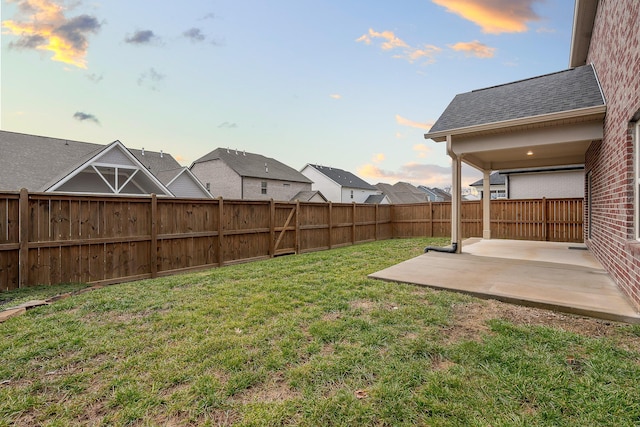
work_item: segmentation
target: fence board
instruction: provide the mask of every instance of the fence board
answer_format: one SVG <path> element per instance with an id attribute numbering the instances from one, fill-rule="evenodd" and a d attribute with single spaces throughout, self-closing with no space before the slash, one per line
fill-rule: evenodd
<path id="1" fill-rule="evenodd" d="M 369 241 L 401 237 L 448 237 L 451 231 L 451 203 L 427 203 L 411 205 L 380 205 L 227 200 L 171 199 L 151 197 L 83 196 L 20 193 L 0 193 L 0 290 L 4 291 L 24 286 L 69 282 L 110 283 L 259 259 L 278 255 L 314 251 Z M 491 202 L 491 225 L 493 238 L 527 239 L 578 242 L 583 240 L 583 199 L 531 200 L 500 200 Z M 462 202 L 462 237 L 480 237 L 482 233 L 482 207 L 480 202 Z"/>

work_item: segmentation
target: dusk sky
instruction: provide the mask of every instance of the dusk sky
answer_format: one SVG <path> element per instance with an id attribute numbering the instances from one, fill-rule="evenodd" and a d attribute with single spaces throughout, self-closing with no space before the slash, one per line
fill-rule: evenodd
<path id="1" fill-rule="evenodd" d="M 118 139 L 128 148 L 170 152 L 184 166 L 220 146 L 270 156 L 299 170 L 309 162 L 349 170 L 371 183 L 405 181 L 417 185 L 444 187 L 451 184 L 450 162 L 444 144 L 424 139 L 424 135 L 456 94 L 566 69 L 568 65 L 574 2 L 569 0 L 409 0 L 396 2 L 375 0 L 188 0 L 177 2 L 142 0 L 2 0 L 1 87 L 1 130 L 104 144 Z M 465 167 L 463 181 L 466 185 L 482 176 L 477 170 Z"/>

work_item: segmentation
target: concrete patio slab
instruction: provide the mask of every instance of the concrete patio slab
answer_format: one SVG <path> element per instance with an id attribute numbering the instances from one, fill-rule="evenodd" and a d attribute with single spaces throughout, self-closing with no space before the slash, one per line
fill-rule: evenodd
<path id="1" fill-rule="evenodd" d="M 430 252 L 370 275 L 374 279 L 420 285 L 465 293 L 484 298 L 600 318 L 631 323 L 640 323 L 640 315 L 633 305 L 614 283 L 607 273 L 584 245 L 570 243 L 469 239 L 463 242 L 462 254 Z"/>

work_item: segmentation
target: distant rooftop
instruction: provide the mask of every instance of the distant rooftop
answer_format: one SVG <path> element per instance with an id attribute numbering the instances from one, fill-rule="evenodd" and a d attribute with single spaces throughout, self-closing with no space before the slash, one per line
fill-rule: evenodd
<path id="1" fill-rule="evenodd" d="M 341 186 L 351 188 L 371 190 L 377 190 L 374 186 L 368 183 L 352 173 L 338 168 L 313 164 L 309 164 L 309 165 Z"/>

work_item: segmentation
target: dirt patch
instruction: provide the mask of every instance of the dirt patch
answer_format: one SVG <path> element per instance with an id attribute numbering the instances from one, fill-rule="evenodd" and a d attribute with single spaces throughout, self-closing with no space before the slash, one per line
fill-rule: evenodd
<path id="1" fill-rule="evenodd" d="M 288 382 L 284 378 L 281 373 L 277 373 L 276 375 L 257 385 L 248 389 L 232 399 L 242 404 L 246 404 L 254 402 L 267 403 L 274 403 L 301 398 L 302 394 L 290 387 Z"/>
<path id="2" fill-rule="evenodd" d="M 364 312 L 369 312 L 373 310 L 376 306 L 377 305 L 374 301 L 368 300 L 356 300 L 350 302 L 350 308 L 354 310 L 361 310 Z"/>
<path id="3" fill-rule="evenodd" d="M 501 319 L 520 326 L 538 326 L 549 327 L 593 338 L 617 338 L 625 324 L 611 321 L 557 312 L 548 310 L 505 303 L 494 300 L 483 300 L 459 305 L 454 308 L 453 321 L 450 326 L 444 328 L 449 338 L 450 342 L 462 340 L 480 340 L 483 335 L 490 333 L 487 321 L 494 319 Z M 640 337 L 637 338 L 636 342 L 640 346 Z M 630 339 L 626 333 L 625 342 Z"/>

